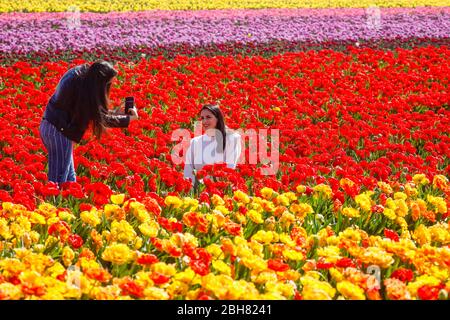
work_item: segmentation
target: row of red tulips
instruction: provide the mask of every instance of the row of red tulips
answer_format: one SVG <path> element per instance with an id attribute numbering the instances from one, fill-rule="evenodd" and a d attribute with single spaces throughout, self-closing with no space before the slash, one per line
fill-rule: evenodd
<path id="1" fill-rule="evenodd" d="M 280 167 L 276 176 L 255 176 L 255 165 L 242 164 L 236 172 L 229 172 L 226 180 L 207 183 L 206 191 L 222 194 L 226 188 L 255 191 L 266 185 L 279 191 L 293 184 L 328 181 L 337 192 L 338 179 L 349 176 L 359 188 L 372 188 L 377 180 L 406 180 L 419 171 L 429 175 L 449 173 L 448 102 L 448 49 L 428 47 L 390 52 L 356 48 L 349 53 L 326 51 L 282 54 L 271 58 L 255 57 L 178 57 L 173 60 L 159 58 L 118 64 L 119 77 L 112 91 L 113 104 L 118 107 L 125 96 L 133 93 L 143 116 L 127 130 L 113 129 L 99 143 L 89 137 L 75 149 L 75 160 L 79 181 L 70 190 L 81 197 L 97 194 L 97 200 L 109 197 L 105 189 L 127 191 L 136 198 L 148 192 L 188 192 L 190 183 L 182 180 L 182 170 L 171 162 L 170 152 L 175 143 L 171 138 L 172 131 L 181 127 L 189 128 L 195 119 L 201 102 L 219 102 L 226 115 L 227 124 L 234 129 L 280 129 Z M 1 67 L 2 81 L 0 88 L 1 119 L 0 198 L 25 204 L 32 209 L 37 199 L 53 192 L 45 182 L 45 154 L 37 132 L 43 110 L 60 77 L 71 66 L 66 63 L 45 63 L 36 67 L 22 61 L 9 67 Z M 89 186 L 96 181 L 102 188 Z"/>

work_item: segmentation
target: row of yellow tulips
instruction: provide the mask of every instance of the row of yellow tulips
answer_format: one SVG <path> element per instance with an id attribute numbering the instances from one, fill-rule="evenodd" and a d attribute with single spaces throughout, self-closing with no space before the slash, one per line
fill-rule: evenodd
<path id="1" fill-rule="evenodd" d="M 397 0 L 393 1 L 381 0 L 362 0 L 357 2 L 350 0 L 251 0 L 119 0 L 104 1 L 100 0 L 30 0 L 18 1 L 0 0 L 0 12 L 24 11 L 25 12 L 59 12 L 79 10 L 82 11 L 101 12 L 120 11 L 136 11 L 160 9 L 163 10 L 190 10 L 213 9 L 250 9 L 273 8 L 337 8 L 360 7 L 366 8 L 371 6 L 386 7 L 407 7 L 430 6 L 447 6 L 449 1 L 441 0 Z"/>
<path id="2" fill-rule="evenodd" d="M 132 298 L 155 299 L 294 299 L 446 299 L 450 290 L 450 225 L 448 219 L 448 209 L 450 186 L 445 176 L 435 176 L 431 182 L 423 175 L 415 175 L 412 181 L 402 185 L 380 182 L 375 190 L 362 192 L 342 203 L 334 198 L 332 189 L 323 183 L 312 188 L 300 185 L 293 191 L 280 194 L 269 188 L 262 188 L 260 198 L 236 190 L 232 196 L 210 196 L 209 203 L 186 197 L 167 196 L 161 204 L 151 197 L 137 201 L 120 194 L 111 196 L 111 203 L 97 209 L 87 204 L 80 205 L 79 215 L 66 208 L 58 208 L 45 202 L 32 212 L 21 205 L 5 202 L 0 207 L 0 299 L 128 299 Z M 350 179 L 343 179 L 339 182 L 344 186 L 352 183 Z"/>

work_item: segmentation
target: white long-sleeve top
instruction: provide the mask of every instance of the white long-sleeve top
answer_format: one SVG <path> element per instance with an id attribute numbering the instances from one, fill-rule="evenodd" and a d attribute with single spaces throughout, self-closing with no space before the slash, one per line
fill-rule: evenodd
<path id="1" fill-rule="evenodd" d="M 195 181 L 194 169 L 197 171 L 202 169 L 206 164 L 222 163 L 226 163 L 228 167 L 234 169 L 240 157 L 242 148 L 241 143 L 241 137 L 239 133 L 227 130 L 225 153 L 220 153 L 216 151 L 217 147 L 217 142 L 215 138 L 204 134 L 191 139 L 189 147 L 186 153 L 184 172 L 184 178 L 190 178 L 193 185 Z"/>

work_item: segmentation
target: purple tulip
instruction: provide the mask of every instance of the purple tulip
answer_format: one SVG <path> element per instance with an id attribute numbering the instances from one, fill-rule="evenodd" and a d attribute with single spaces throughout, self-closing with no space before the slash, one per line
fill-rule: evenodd
<path id="1" fill-rule="evenodd" d="M 414 8 L 346 9 L 284 9 L 238 10 L 170 11 L 151 11 L 101 14 L 97 13 L 81 13 L 78 17 L 69 13 L 14 13 L 0 14 L 0 53 L 24 53 L 63 50 L 83 50 L 88 51 L 98 48 L 149 47 L 170 46 L 180 44 L 197 45 L 230 43 L 266 43 L 278 40 L 284 41 L 320 43 L 330 41 L 340 41 L 349 42 L 420 38 L 447 39 L 450 32 L 450 7 L 421 7 Z"/>

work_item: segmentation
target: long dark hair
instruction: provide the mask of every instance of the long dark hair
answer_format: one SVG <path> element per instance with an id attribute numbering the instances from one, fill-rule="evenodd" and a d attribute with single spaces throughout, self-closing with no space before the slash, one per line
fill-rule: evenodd
<path id="1" fill-rule="evenodd" d="M 78 86 L 77 95 L 73 109 L 73 121 L 82 128 L 87 128 L 90 123 L 92 124 L 94 135 L 99 139 L 106 129 L 103 117 L 108 112 L 109 100 L 109 96 L 112 80 L 118 73 L 110 63 L 102 60 L 100 60 L 93 63 L 89 66 L 86 65 L 79 80 Z"/>
<path id="2" fill-rule="evenodd" d="M 205 104 L 207 105 L 203 105 L 200 111 L 207 110 L 211 112 L 217 119 L 217 124 L 215 129 L 219 130 L 221 132 L 221 136 L 217 137 L 216 135 L 217 143 L 217 151 L 221 153 L 225 151 L 226 143 L 226 128 L 223 115 L 218 105 L 214 104 Z"/>

